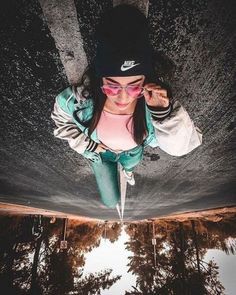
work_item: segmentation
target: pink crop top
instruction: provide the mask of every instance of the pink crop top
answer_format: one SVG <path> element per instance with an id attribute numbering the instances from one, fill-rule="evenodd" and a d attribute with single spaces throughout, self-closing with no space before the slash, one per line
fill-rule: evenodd
<path id="1" fill-rule="evenodd" d="M 112 150 L 117 151 L 123 151 L 131 149 L 137 146 L 137 145 L 132 136 L 131 129 L 133 121 L 132 114 L 125 115 L 123 114 L 113 114 L 103 110 L 100 119 L 96 128 L 98 139 Z M 128 120 L 130 122 L 127 124 Z"/>

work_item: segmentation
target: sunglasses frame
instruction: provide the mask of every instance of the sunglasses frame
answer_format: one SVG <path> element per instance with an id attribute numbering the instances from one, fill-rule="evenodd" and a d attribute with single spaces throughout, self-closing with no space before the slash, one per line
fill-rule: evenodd
<path id="1" fill-rule="evenodd" d="M 139 87 L 142 89 L 141 93 L 137 96 L 133 97 L 135 96 L 131 96 L 131 97 L 136 98 L 141 98 L 143 95 L 143 93 L 145 89 L 144 87 L 137 85 L 130 85 L 122 86 L 118 85 L 120 86 L 113 85 L 115 86 L 111 85 L 103 84 L 105 85 L 100 86 L 104 94 L 105 94 L 107 93 L 104 93 L 103 88 L 105 86 L 110 86 L 115 87 L 120 89 L 118 90 L 125 89 L 127 94 L 130 96 L 127 90 L 127 88 L 132 87 L 138 86 Z M 119 94 L 120 92 L 118 94 L 112 95 L 110 96 L 115 96 Z"/>

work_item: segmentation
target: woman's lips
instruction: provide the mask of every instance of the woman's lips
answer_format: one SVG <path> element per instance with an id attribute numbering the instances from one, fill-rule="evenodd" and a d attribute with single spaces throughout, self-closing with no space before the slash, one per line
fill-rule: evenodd
<path id="1" fill-rule="evenodd" d="M 120 107 L 124 107 L 128 105 L 129 104 L 122 104 L 115 102 L 116 105 Z"/>

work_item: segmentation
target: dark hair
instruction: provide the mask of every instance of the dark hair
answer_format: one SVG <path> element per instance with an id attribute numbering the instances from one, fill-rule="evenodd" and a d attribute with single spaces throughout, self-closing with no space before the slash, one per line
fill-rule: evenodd
<path id="1" fill-rule="evenodd" d="M 80 92 L 83 98 L 88 99 L 93 99 L 93 114 L 91 119 L 84 122 L 80 122 L 84 126 L 88 128 L 89 137 L 96 127 L 98 123 L 103 109 L 107 98 L 105 94 L 102 91 L 100 87 L 102 84 L 102 78 L 96 77 L 95 72 L 94 65 L 88 66 L 83 74 L 81 79 L 76 86 L 81 88 Z M 133 115 L 133 124 L 132 128 L 134 141 L 138 144 L 142 144 L 145 135 L 147 131 L 146 119 L 145 110 L 145 102 L 144 97 L 138 99 Z M 145 77 L 144 83 L 146 83 L 147 78 Z"/>
<path id="2" fill-rule="evenodd" d="M 137 50 L 141 34 L 148 39 L 148 24 L 145 16 L 138 9 L 133 6 L 124 4 L 115 7 L 106 12 L 101 19 L 96 29 L 95 35 L 97 39 L 102 38 L 111 44 L 116 50 L 118 55 L 121 52 L 131 52 Z M 94 61 L 94 59 L 87 67 L 76 87 L 81 87 L 80 94 L 86 99 L 93 99 L 93 114 L 91 119 L 85 122 L 79 122 L 87 127 L 89 136 L 95 129 L 98 123 L 107 98 L 100 88 L 103 79 L 96 76 Z M 147 132 L 146 116 L 145 112 L 145 99 L 143 97 L 138 99 L 133 115 L 133 123 L 132 130 L 134 140 L 138 145 L 143 143 L 143 139 Z M 158 83 L 161 87 L 165 84 L 157 78 L 154 72 L 148 76 L 145 76 L 144 84 L 153 82 L 154 83 Z M 124 42 L 126 46 L 119 46 Z"/>
<path id="3" fill-rule="evenodd" d="M 98 123 L 107 98 L 105 94 L 102 91 L 100 87 L 102 84 L 102 78 L 96 77 L 94 66 L 93 64 L 89 64 L 85 70 L 79 82 L 75 86 L 80 88 L 80 94 L 84 99 L 93 99 L 93 113 L 92 118 L 87 121 L 79 122 L 84 126 L 88 128 L 89 137 L 95 129 Z M 147 131 L 146 117 L 145 110 L 145 101 L 144 96 L 138 99 L 133 115 L 133 124 L 132 128 L 134 141 L 138 144 L 142 144 L 145 135 Z M 171 91 L 167 84 L 160 80 L 154 73 L 148 77 L 145 77 L 144 84 L 149 83 L 156 83 L 162 87 L 167 89 L 168 95 L 171 99 Z"/>

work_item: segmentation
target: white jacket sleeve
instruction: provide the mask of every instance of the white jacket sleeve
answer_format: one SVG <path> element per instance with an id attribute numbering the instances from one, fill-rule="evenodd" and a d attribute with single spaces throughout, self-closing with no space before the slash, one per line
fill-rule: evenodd
<path id="1" fill-rule="evenodd" d="M 71 116 L 62 110 L 58 104 L 56 99 L 54 104 L 54 108 L 51 114 L 51 118 L 53 119 L 55 123 L 57 128 L 53 131 L 54 136 L 61 139 L 67 140 L 70 147 L 80 154 L 84 153 L 87 150 L 92 151 L 96 148 L 97 144 L 97 143 L 90 139 L 87 135 L 82 132 L 74 122 Z"/>
<path id="2" fill-rule="evenodd" d="M 152 122 L 155 129 L 156 136 L 158 143 L 159 147 L 164 151 L 171 155 L 176 156 L 181 156 L 186 154 L 190 152 L 194 149 L 201 145 L 202 141 L 202 134 L 199 128 L 195 126 L 193 122 L 190 118 L 187 112 L 181 104 L 177 100 L 173 105 L 173 109 L 171 113 L 168 117 L 161 121 L 159 121 L 152 119 Z"/>

